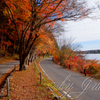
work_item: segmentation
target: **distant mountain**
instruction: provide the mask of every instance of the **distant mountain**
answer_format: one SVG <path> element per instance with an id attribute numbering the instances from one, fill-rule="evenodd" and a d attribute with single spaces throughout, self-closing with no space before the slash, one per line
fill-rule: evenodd
<path id="1" fill-rule="evenodd" d="M 90 53 L 95 54 L 96 53 L 100 53 L 100 49 L 96 50 L 90 50 L 82 51 L 80 52 L 86 53 Z"/>

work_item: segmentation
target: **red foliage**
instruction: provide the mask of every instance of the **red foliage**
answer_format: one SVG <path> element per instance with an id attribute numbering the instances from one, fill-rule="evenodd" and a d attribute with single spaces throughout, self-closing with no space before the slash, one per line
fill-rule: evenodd
<path id="1" fill-rule="evenodd" d="M 100 64 L 98 64 L 98 61 L 94 60 L 89 61 L 81 58 L 82 57 L 74 56 L 72 57 L 71 55 L 69 59 L 67 59 L 67 55 L 65 55 L 66 59 L 63 60 L 63 63 L 62 66 L 63 64 L 65 68 L 68 68 L 70 64 L 71 68 L 71 70 L 74 70 L 80 72 L 84 74 L 84 70 L 86 67 L 87 71 L 87 74 L 91 76 L 91 75 L 98 74 L 100 75 Z M 53 56 L 55 62 L 56 61 L 59 65 L 60 63 L 60 61 L 59 54 L 55 53 L 57 54 Z"/>

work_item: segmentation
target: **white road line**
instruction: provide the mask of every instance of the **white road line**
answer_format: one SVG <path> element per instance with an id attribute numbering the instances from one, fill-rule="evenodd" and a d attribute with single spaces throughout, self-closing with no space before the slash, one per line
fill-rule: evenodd
<path id="1" fill-rule="evenodd" d="M 42 70 L 51 81 L 55 84 L 55 83 L 50 77 L 44 70 L 41 66 L 40 64 L 41 60 L 39 63 L 39 65 Z M 67 96 L 68 98 L 73 99 L 68 93 Z M 63 90 L 64 94 L 66 94 L 65 90 L 64 92 Z M 48 58 L 44 59 L 45 60 L 50 58 Z M 43 61 L 43 60 L 42 60 L 42 61 Z"/>
<path id="2" fill-rule="evenodd" d="M 41 66 L 40 64 L 41 60 L 39 63 L 39 65 L 42 70 L 51 81 L 55 84 L 55 83 L 50 77 L 44 70 Z M 47 59 L 48 59 L 48 58 L 47 57 Z M 44 58 L 44 60 L 45 60 L 45 59 Z M 42 61 L 43 61 L 43 60 L 42 59 Z"/>

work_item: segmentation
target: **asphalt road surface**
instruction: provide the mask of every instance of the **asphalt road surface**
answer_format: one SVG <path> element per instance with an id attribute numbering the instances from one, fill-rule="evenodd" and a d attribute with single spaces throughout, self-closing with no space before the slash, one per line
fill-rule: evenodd
<path id="1" fill-rule="evenodd" d="M 52 58 L 47 58 L 49 59 L 42 60 L 40 63 L 41 68 L 42 68 L 49 77 L 55 82 L 55 86 L 57 86 L 65 95 L 66 96 L 67 96 L 72 99 L 77 100 L 100 100 L 100 81 L 93 78 L 89 77 L 86 76 L 86 77 L 82 74 L 68 70 L 67 70 L 63 68 L 59 65 L 58 65 L 53 62 L 52 63 Z"/>
<path id="2" fill-rule="evenodd" d="M 14 65 L 18 65 L 19 63 L 19 61 L 12 61 L 14 62 L 3 63 L 5 64 L 0 64 L 0 77 L 4 74 L 8 72 L 10 70 L 16 66 Z"/>

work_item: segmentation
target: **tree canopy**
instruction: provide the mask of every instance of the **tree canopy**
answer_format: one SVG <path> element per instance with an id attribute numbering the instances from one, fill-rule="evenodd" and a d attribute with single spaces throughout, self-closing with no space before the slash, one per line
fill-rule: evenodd
<path id="1" fill-rule="evenodd" d="M 19 45 L 19 49 L 20 65 L 20 69 L 18 70 L 23 70 L 25 66 L 25 64 L 24 64 L 28 56 L 28 55 L 33 47 L 36 43 L 37 40 L 39 40 L 38 38 L 42 37 L 41 38 L 41 41 L 43 41 L 43 44 L 42 43 L 37 47 L 39 48 L 43 48 L 44 41 L 43 40 L 44 36 L 45 37 L 47 36 L 42 34 L 44 33 L 47 34 L 47 32 L 44 32 L 43 27 L 54 27 L 52 26 L 56 24 L 56 21 L 60 20 L 64 21 L 77 20 L 85 17 L 88 16 L 90 10 L 86 7 L 86 3 L 82 1 L 76 0 L 18 0 L 2 0 L 4 6 L 5 6 L 3 10 L 3 14 L 8 18 L 9 25 L 12 27 L 14 36 L 16 36 L 16 39 Z M 47 43 L 51 45 L 53 42 L 49 41 L 49 38 Z M 12 34 L 12 30 L 9 34 L 10 35 Z"/>

